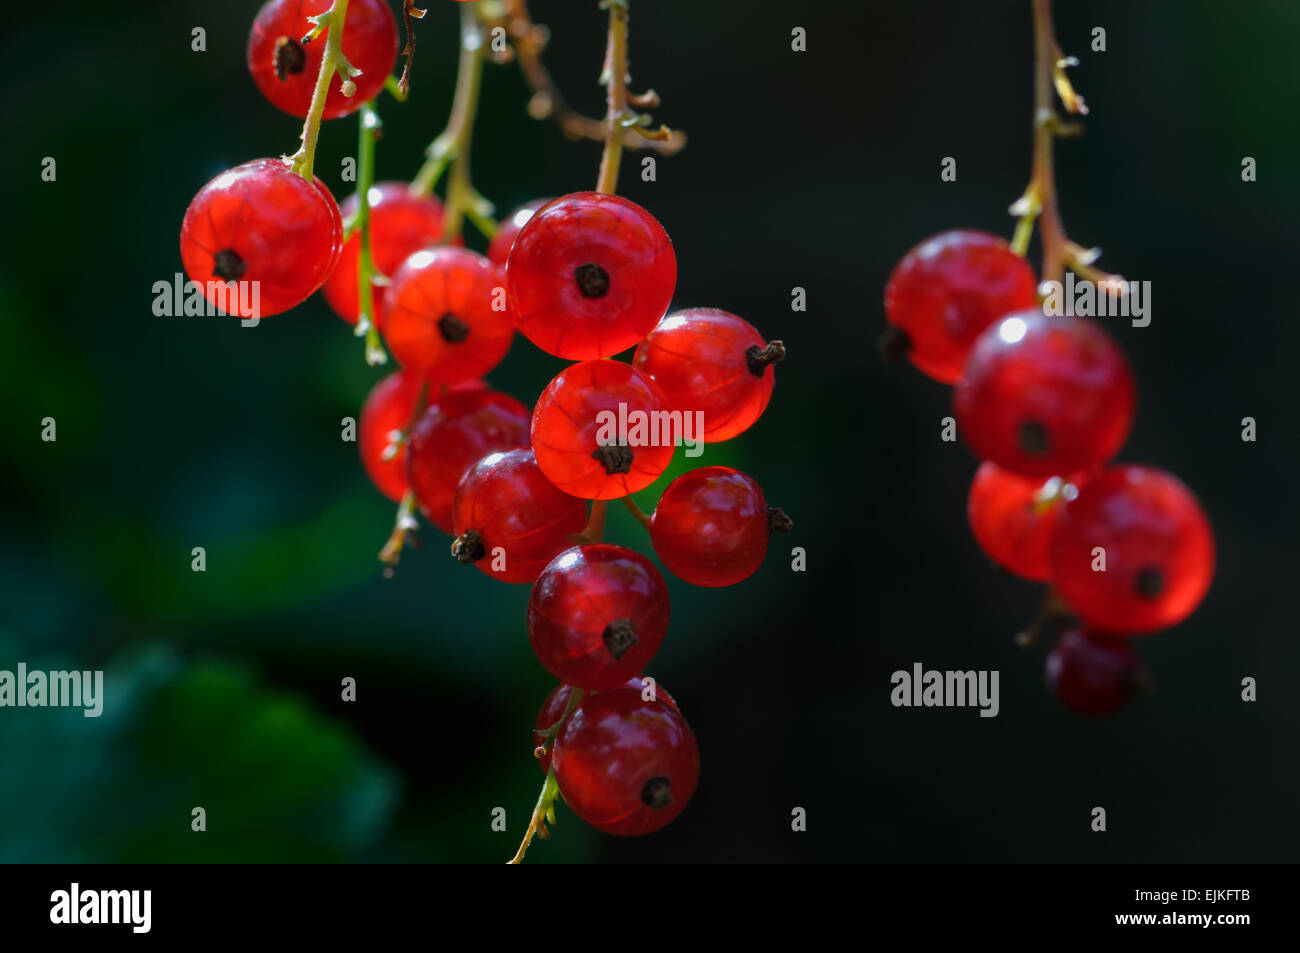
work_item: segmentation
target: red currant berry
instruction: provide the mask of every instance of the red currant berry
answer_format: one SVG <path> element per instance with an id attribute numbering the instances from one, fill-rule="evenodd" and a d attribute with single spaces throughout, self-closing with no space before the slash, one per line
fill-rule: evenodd
<path id="1" fill-rule="evenodd" d="M 461 561 L 475 564 L 484 574 L 506 582 L 531 584 L 554 557 L 571 546 L 569 535 L 581 532 L 588 520 L 587 506 L 583 501 L 557 489 L 543 475 L 530 448 L 488 454 L 469 469 L 459 483 L 453 503 L 453 530 L 456 536 L 451 552 Z"/>
<path id="2" fill-rule="evenodd" d="M 545 734 L 557 725 L 564 716 L 574 686 L 562 683 L 550 693 L 539 711 L 535 724 L 535 732 L 540 743 L 545 741 Z M 668 692 L 656 683 L 652 700 L 657 700 L 666 705 L 675 712 L 679 711 L 677 704 Z M 616 690 L 629 689 L 645 696 L 647 685 L 639 674 L 629 679 Z M 539 744 L 544 750 L 538 761 L 544 773 L 548 770 L 551 762 L 553 744 L 549 746 Z"/>
<path id="3" fill-rule="evenodd" d="M 397 444 L 397 439 L 410 422 L 425 382 L 415 373 L 400 371 L 386 376 L 373 387 L 363 405 L 359 423 L 358 446 L 364 469 L 374 485 L 391 500 L 399 503 L 409 487 L 406 461 L 407 447 Z"/>
<path id="4" fill-rule="evenodd" d="M 554 766 L 560 793 L 578 817 L 604 832 L 617 835 L 643 835 L 659 830 L 680 814 L 696 789 L 700 770 L 698 745 L 689 726 L 681 714 L 660 701 L 644 701 L 640 692 L 620 688 L 584 699 L 562 728 L 554 746 Z"/>
<path id="5" fill-rule="evenodd" d="M 1076 497 L 1086 478 L 1084 473 L 1069 477 L 1029 478 L 1005 470 L 989 461 L 979 467 L 971 486 L 967 503 L 968 520 L 977 543 L 993 562 L 1015 575 L 1034 581 L 1046 582 L 1052 578 L 1048 548 L 1057 518 L 1064 504 Z"/>
<path id="6" fill-rule="evenodd" d="M 632 364 L 656 382 L 672 410 L 703 413 L 704 439 L 712 443 L 729 439 L 746 430 L 760 417 L 769 402 L 774 384 L 772 364 L 785 358 L 785 347 L 781 341 L 766 342 L 749 323 L 730 313 L 709 307 L 684 310 L 663 318 L 636 350 Z"/>
<path id="7" fill-rule="evenodd" d="M 569 360 L 583 360 L 611 356 L 632 347 L 646 335 L 664 315 L 671 300 L 676 280 L 676 260 L 672 245 L 661 225 L 647 211 L 619 196 L 586 192 L 564 196 L 541 208 L 521 229 L 510 252 L 506 275 L 510 306 L 520 331 L 543 350 Z"/>
<path id="8" fill-rule="evenodd" d="M 896 266 L 886 286 L 884 306 L 892 330 L 881 341 L 888 356 L 904 353 L 922 372 L 943 383 L 956 382 L 976 337 L 1003 314 L 1037 306 L 1035 274 L 1024 259 L 1014 254 L 1006 242 L 997 236 L 975 230 L 953 230 L 936 235 L 910 250 Z"/>
<path id="9" fill-rule="evenodd" d="M 302 39 L 314 28 L 307 17 L 323 14 L 330 9 L 333 0 L 268 0 L 257 14 L 247 44 L 247 65 L 260 91 L 275 107 L 300 118 L 308 113 L 327 41 L 324 32 L 305 46 Z M 350 0 L 340 41 L 344 57 L 362 73 L 352 79 L 356 90 L 350 98 L 341 89 L 345 77 L 333 77 L 322 114 L 325 120 L 349 115 L 380 93 L 395 64 L 398 50 L 397 24 L 385 0 Z"/>
<path id="10" fill-rule="evenodd" d="M 600 360 L 575 363 L 554 378 L 539 398 L 532 417 L 531 437 L 538 464 L 549 480 L 566 493 L 592 500 L 617 499 L 648 486 L 669 466 L 676 442 L 661 395 L 652 381 L 629 365 L 614 361 Z"/>
<path id="11" fill-rule="evenodd" d="M 523 227 L 532 217 L 536 211 L 554 199 L 538 199 L 517 208 L 502 222 L 496 234 L 488 245 L 487 256 L 494 264 L 504 268 L 517 235 Z"/>
<path id="12" fill-rule="evenodd" d="M 615 688 L 645 666 L 661 645 L 667 629 L 669 614 L 669 595 L 661 575 L 645 557 L 624 547 L 606 544 L 588 544 L 561 552 L 541 573 L 531 593 L 527 613 L 529 637 L 538 660 L 554 677 L 588 691 Z"/>
<path id="13" fill-rule="evenodd" d="M 980 336 L 954 392 L 954 408 L 959 430 L 976 455 L 1022 475 L 1047 477 L 1090 469 L 1113 458 L 1125 442 L 1135 417 L 1136 387 L 1129 363 L 1110 337 L 1096 324 L 1079 318 L 1051 316 L 1028 311 L 1006 317 Z"/>
<path id="14" fill-rule="evenodd" d="M 380 275 L 392 276 L 409 255 L 440 240 L 443 230 L 443 207 L 435 196 L 421 197 L 413 195 L 406 184 L 389 182 L 376 184 L 368 192 L 371 260 Z M 322 289 L 327 303 L 339 316 L 352 325 L 357 324 L 359 305 L 357 280 L 360 243 L 360 234 L 354 233 L 344 244 L 339 264 Z M 385 288 L 372 280 L 373 302 L 372 322 L 378 327 L 382 324 Z M 341 212 L 345 220 L 357 212 L 360 198 L 354 193 L 342 203 Z"/>
<path id="15" fill-rule="evenodd" d="M 715 466 L 692 470 L 675 479 L 663 493 L 651 520 L 650 537 L 656 554 L 671 573 L 686 582 L 705 587 L 729 586 L 751 576 L 761 564 L 767 551 L 769 535 L 773 529 L 789 530 L 792 524 L 781 510 L 768 507 L 761 487 L 751 476 L 727 467 Z"/>
<path id="16" fill-rule="evenodd" d="M 181 256 L 188 279 L 204 287 L 206 299 L 233 314 L 230 300 L 245 297 L 243 290 L 236 296 L 234 282 L 249 289 L 246 300 L 257 303 L 257 318 L 281 313 L 302 302 L 322 285 L 337 265 L 342 245 L 342 220 L 336 201 L 318 177 L 309 183 L 280 159 L 259 159 L 239 165 L 210 181 L 199 191 L 186 210 L 181 231 Z"/>
<path id="17" fill-rule="evenodd" d="M 411 431 L 407 471 L 411 487 L 423 513 L 437 528 L 449 534 L 453 532 L 453 506 L 457 488 L 463 476 L 478 461 L 492 453 L 526 446 L 528 442 L 528 412 L 526 407 L 509 395 L 482 387 L 471 389 L 453 389 L 431 402 Z"/>
<path id="18" fill-rule="evenodd" d="M 1046 676 L 1049 688 L 1069 708 L 1084 715 L 1102 715 L 1112 713 L 1127 704 L 1137 693 L 1141 685 L 1143 669 L 1140 659 L 1130 641 L 1075 629 L 1063 634 L 1046 659 Z"/>
<path id="19" fill-rule="evenodd" d="M 1094 628 L 1107 632 L 1145 634 L 1172 626 L 1192 613 L 1207 593 L 1215 570 L 1215 546 L 1210 524 L 1193 494 L 1176 477 L 1154 468 L 1130 465 L 1110 468 L 1081 487 L 1078 497 L 1064 506 L 1050 543 L 1052 573 L 1063 600 Z"/>
<path id="20" fill-rule="evenodd" d="M 437 381 L 452 382 L 479 377 L 491 370 L 504 358 L 514 335 L 514 323 L 505 305 L 502 274 L 487 259 L 471 251 L 451 246 L 419 251 L 411 255 L 392 277 L 386 296 L 384 318 L 380 329 L 392 355 L 403 365 Z"/>

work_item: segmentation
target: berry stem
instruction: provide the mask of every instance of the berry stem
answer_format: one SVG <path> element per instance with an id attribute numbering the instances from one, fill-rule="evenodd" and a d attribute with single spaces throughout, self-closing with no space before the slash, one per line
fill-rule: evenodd
<path id="1" fill-rule="evenodd" d="M 576 545 L 583 545 L 602 541 L 607 510 L 607 501 L 601 500 L 594 500 L 591 504 L 589 520 L 586 526 L 581 532 L 570 535 L 569 539 Z"/>
<path id="2" fill-rule="evenodd" d="M 651 524 L 651 516 L 643 511 L 632 498 L 630 495 L 622 498 L 624 505 L 637 521 L 645 528 L 649 531 Z"/>
<path id="3" fill-rule="evenodd" d="M 359 233 L 358 272 L 357 280 L 359 303 L 356 335 L 365 338 L 365 356 L 367 364 L 374 366 L 387 363 L 387 355 L 374 322 L 374 295 L 372 279 L 385 283 L 388 277 L 377 274 L 371 253 L 370 234 L 370 209 L 369 192 L 373 183 L 375 146 L 382 125 L 373 100 L 361 107 L 359 128 L 357 196 L 359 201 L 357 214 L 352 226 Z"/>
<path id="4" fill-rule="evenodd" d="M 607 89 L 607 113 L 605 121 L 605 142 L 596 191 L 608 194 L 616 194 L 622 156 L 625 127 L 623 121 L 627 108 L 628 36 L 629 0 L 603 0 L 602 5 L 609 9 L 609 24 L 607 50 L 602 79 Z"/>
<path id="5" fill-rule="evenodd" d="M 397 565 L 408 535 L 418 528 L 418 522 L 414 515 L 416 501 L 413 491 L 407 490 L 402 499 L 397 511 L 392 532 L 377 557 L 390 568 Z"/>
<path id="6" fill-rule="evenodd" d="M 1069 617 L 1074 613 L 1060 596 L 1054 586 L 1049 585 L 1045 589 L 1043 599 L 1037 612 L 1024 629 L 1015 635 L 1014 640 L 1020 648 L 1030 648 L 1038 642 L 1049 624 Z"/>
<path id="7" fill-rule="evenodd" d="M 300 147 L 290 158 L 295 172 L 312 182 L 314 161 L 320 126 L 331 80 L 337 70 L 344 78 L 344 90 L 353 85 L 350 78 L 361 73 L 352 67 L 341 51 L 341 39 L 349 0 L 335 0 L 329 10 L 319 16 L 307 18 L 316 25 L 302 40 L 306 44 L 327 30 L 326 47 L 300 139 Z"/>
<path id="8" fill-rule="evenodd" d="M 559 791 L 555 772 L 553 766 L 548 771 L 538 799 L 531 816 L 529 824 L 517 853 L 507 864 L 516 865 L 521 864 L 525 854 L 535 835 L 546 838 L 550 836 L 546 826 L 547 819 L 552 824 L 556 823 L 554 803 Z"/>

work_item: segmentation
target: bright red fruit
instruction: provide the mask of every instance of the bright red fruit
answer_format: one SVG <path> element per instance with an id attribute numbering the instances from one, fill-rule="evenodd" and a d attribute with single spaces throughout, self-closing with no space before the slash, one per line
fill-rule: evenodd
<path id="1" fill-rule="evenodd" d="M 394 455 L 386 459 L 387 451 L 411 421 L 424 384 L 424 380 L 412 372 L 400 371 L 386 376 L 375 385 L 365 400 L 359 422 L 358 446 L 364 469 L 374 485 L 391 500 L 399 503 L 409 487 L 406 462 L 407 446 L 400 446 Z"/>
<path id="2" fill-rule="evenodd" d="M 670 240 L 660 224 L 644 208 L 617 196 L 585 191 L 564 196 L 544 206 L 521 228 L 509 255 L 506 276 L 510 307 L 520 331 L 543 350 L 572 361 L 612 356 L 637 344 L 665 314 L 676 284 L 676 259 Z"/>
<path id="3" fill-rule="evenodd" d="M 479 377 L 498 365 L 509 349 L 514 333 L 514 323 L 506 308 L 501 271 L 482 256 L 462 248 L 442 247 L 414 252 L 394 274 L 386 295 L 384 320 L 379 327 L 392 355 L 404 366 L 439 382 L 453 382 Z"/>
<path id="4" fill-rule="evenodd" d="M 482 387 L 471 389 L 454 389 L 432 400 L 411 431 L 407 470 L 409 480 L 421 510 L 433 525 L 449 535 L 453 532 L 453 506 L 458 485 L 469 468 L 488 454 L 524 446 L 528 444 L 528 412 L 526 407 L 509 395 Z"/>
<path id="5" fill-rule="evenodd" d="M 386 182 L 373 185 L 368 192 L 370 248 L 373 265 L 380 274 L 391 277 L 410 254 L 439 241 L 443 231 L 443 207 L 435 196 L 421 197 L 414 196 L 405 183 Z M 360 243 L 360 234 L 354 233 L 344 245 L 338 266 L 324 286 L 323 293 L 329 306 L 349 324 L 356 325 L 359 311 L 359 298 L 357 280 Z M 372 320 L 377 327 L 383 323 L 385 287 L 372 282 L 374 309 Z M 345 220 L 357 212 L 360 198 L 354 193 L 342 203 L 341 212 Z"/>
<path id="6" fill-rule="evenodd" d="M 710 442 L 724 441 L 748 429 L 762 414 L 770 399 L 774 384 L 772 364 L 785 358 L 785 347 L 779 340 L 768 344 L 748 322 L 728 312 L 710 308 L 694 308 L 664 317 L 637 348 L 632 364 L 656 382 L 672 410 L 703 413 L 704 439 Z"/>
<path id="7" fill-rule="evenodd" d="M 976 455 L 1022 475 L 1047 477 L 1089 469 L 1112 458 L 1122 446 L 1133 424 L 1137 389 L 1129 363 L 1111 338 L 1095 323 L 1078 318 L 1043 315 L 1035 310 L 1006 317 L 980 336 L 954 392 L 954 409 L 960 433 Z"/>
<path id="8" fill-rule="evenodd" d="M 554 378 L 539 398 L 532 419 L 531 440 L 539 466 L 551 482 L 567 493 L 588 499 L 601 500 L 620 498 L 648 486 L 666 469 L 671 460 L 677 435 L 672 433 L 662 396 L 652 381 L 629 365 L 617 361 L 601 360 L 575 363 Z"/>
<path id="9" fill-rule="evenodd" d="M 677 577 L 695 585 L 710 587 L 728 586 L 747 578 L 761 565 L 767 551 L 769 535 L 774 528 L 790 529 L 789 519 L 779 510 L 770 511 L 761 488 L 751 476 L 727 467 L 713 466 L 689 471 L 669 484 L 656 507 L 649 530 L 654 550 L 667 569 Z"/>
<path id="10" fill-rule="evenodd" d="M 1109 468 L 1082 487 L 1077 498 L 1064 507 L 1052 536 L 1050 551 L 1052 572 L 1061 596 L 1093 629 L 1119 634 L 1146 634 L 1174 625 L 1192 613 L 1207 593 L 1215 570 L 1215 546 L 1210 524 L 1194 496 L 1178 478 L 1154 468 L 1130 465 Z"/>
<path id="11" fill-rule="evenodd" d="M 539 711 L 535 724 L 535 731 L 539 744 L 545 740 L 542 736 L 559 722 L 564 715 L 573 687 L 561 682 L 547 697 Z M 677 704 L 670 694 L 655 682 L 654 699 L 666 705 L 675 712 L 679 711 Z M 647 686 L 642 676 L 638 675 L 629 679 L 615 690 L 629 689 L 643 695 Z M 553 744 L 538 760 L 544 774 L 550 767 Z M 595 693 L 585 693 L 585 697 Z"/>
<path id="12" fill-rule="evenodd" d="M 523 226 L 532 218 L 536 211 L 554 199 L 538 199 L 517 208 L 502 222 L 496 234 L 489 243 L 487 257 L 494 263 L 504 268 L 515 240 Z"/>
<path id="13" fill-rule="evenodd" d="M 327 33 L 323 33 L 306 45 L 301 42 L 314 26 L 306 18 L 327 12 L 333 0 L 269 0 L 258 11 L 247 44 L 247 64 L 254 81 L 265 97 L 278 108 L 299 118 L 307 116 L 327 42 Z M 345 58 L 362 73 L 352 79 L 357 89 L 351 97 L 344 96 L 341 86 L 345 78 L 337 74 L 332 78 L 323 113 L 325 120 L 350 114 L 381 91 L 396 62 L 398 47 L 396 22 L 385 0 L 350 0 L 340 43 Z"/>
<path id="14" fill-rule="evenodd" d="M 697 786 L 700 771 L 698 743 L 682 715 L 661 701 L 644 701 L 638 691 L 619 688 L 584 699 L 562 728 L 554 746 L 554 766 L 561 795 L 578 817 L 604 832 L 617 835 L 648 834 L 665 826 L 683 810 Z"/>
<path id="15" fill-rule="evenodd" d="M 975 230 L 953 230 L 931 237 L 908 252 L 893 270 L 886 288 L 884 305 L 888 321 L 898 333 L 886 339 L 888 349 L 900 348 L 919 369 L 938 381 L 949 384 L 957 380 L 975 339 L 995 321 L 1008 313 L 1037 306 L 1036 278 L 1030 266 L 999 237 Z"/>
<path id="16" fill-rule="evenodd" d="M 1053 529 L 1064 504 L 1076 497 L 1086 477 L 1083 473 L 1071 477 L 1031 478 L 1012 473 L 987 460 L 979 468 L 972 482 L 967 503 L 967 516 L 974 536 L 981 549 L 999 566 L 1026 579 L 1045 582 L 1052 578 L 1048 549 Z"/>
<path id="17" fill-rule="evenodd" d="M 531 583 L 554 557 L 571 546 L 568 536 L 582 531 L 588 520 L 586 503 L 559 490 L 543 476 L 531 449 L 517 449 L 485 455 L 464 474 L 456 491 L 453 508 L 453 531 L 457 537 L 451 551 L 460 561 L 472 563 L 489 577 L 512 583 Z"/>
<path id="18" fill-rule="evenodd" d="M 1141 685 L 1143 669 L 1140 659 L 1130 641 L 1074 629 L 1063 634 L 1046 659 L 1046 677 L 1049 688 L 1069 708 L 1086 715 L 1100 715 L 1112 713 L 1127 704 L 1137 693 Z"/>
<path id="19" fill-rule="evenodd" d="M 228 291 L 235 301 L 257 302 L 258 313 L 241 317 L 264 317 L 285 311 L 302 302 L 323 284 L 338 263 L 342 244 L 342 220 L 336 201 L 318 177 L 309 183 L 280 159 L 261 159 L 242 164 L 209 181 L 192 200 L 183 219 L 180 247 L 184 270 L 191 281 L 203 285 L 207 299 L 229 313 L 238 313 L 232 301 L 221 296 Z"/>
<path id="20" fill-rule="evenodd" d="M 571 548 L 560 554 L 542 571 L 531 593 L 527 613 L 529 637 L 538 660 L 554 677 L 580 688 L 599 691 L 614 688 L 644 668 L 661 645 L 667 629 L 669 614 L 669 595 L 661 575 L 645 557 L 624 547 L 607 544 L 591 544 Z"/>

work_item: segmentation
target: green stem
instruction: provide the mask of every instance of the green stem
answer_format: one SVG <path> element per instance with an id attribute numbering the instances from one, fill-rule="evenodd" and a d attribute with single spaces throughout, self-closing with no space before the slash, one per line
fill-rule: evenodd
<path id="1" fill-rule="evenodd" d="M 553 825 L 555 821 L 554 802 L 559 793 L 556 775 L 553 765 L 547 775 L 530 819 L 529 825 L 517 853 L 508 863 L 514 865 L 521 864 L 525 854 L 535 835 L 549 837 L 545 824 L 548 819 Z"/>
<path id="2" fill-rule="evenodd" d="M 603 77 L 607 88 L 607 113 L 605 123 L 605 143 L 597 185 L 597 192 L 616 194 L 624 141 L 625 131 L 622 120 L 627 111 L 628 33 L 628 0 L 604 0 L 609 10 L 609 25 L 605 66 Z"/>
<path id="3" fill-rule="evenodd" d="M 320 126 L 331 80 L 336 70 L 343 74 L 345 88 L 351 84 L 351 77 L 359 74 L 341 53 L 341 39 L 349 0 L 335 0 L 329 10 L 318 16 L 309 18 L 315 25 L 304 40 L 317 39 L 321 33 L 327 31 L 326 48 L 313 92 L 312 98 L 300 138 L 300 148 L 290 157 L 294 170 L 308 180 L 312 181 L 314 161 Z"/>
<path id="4" fill-rule="evenodd" d="M 359 235 L 359 244 L 357 277 L 358 289 L 358 317 L 356 334 L 365 338 L 366 362 L 372 366 L 386 363 L 387 357 L 374 320 L 374 291 L 371 279 L 379 277 L 386 281 L 388 276 L 378 276 L 372 259 L 370 228 L 370 191 L 374 178 L 375 144 L 382 125 L 373 100 L 362 106 L 360 113 L 358 155 L 358 180 L 357 184 L 358 210 L 353 227 Z"/>

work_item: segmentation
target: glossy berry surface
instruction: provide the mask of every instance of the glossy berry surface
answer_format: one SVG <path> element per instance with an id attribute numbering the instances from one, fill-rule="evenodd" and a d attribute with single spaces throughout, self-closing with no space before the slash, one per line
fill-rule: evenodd
<path id="1" fill-rule="evenodd" d="M 506 275 L 510 306 L 520 331 L 541 349 L 563 358 L 576 361 L 612 356 L 637 344 L 664 316 L 672 297 L 676 280 L 676 259 L 670 240 L 661 225 L 645 209 L 617 196 L 586 192 L 564 196 L 546 205 L 529 219 L 517 236 L 509 256 Z"/>
<path id="2" fill-rule="evenodd" d="M 669 614 L 669 595 L 661 575 L 645 557 L 624 547 L 607 544 L 591 544 L 570 548 L 555 558 L 539 576 L 530 596 L 527 613 L 528 634 L 538 660 L 557 679 L 587 690 L 610 690 L 642 670 L 661 645 L 667 629 Z"/>
<path id="3" fill-rule="evenodd" d="M 402 365 L 436 381 L 449 383 L 479 377 L 491 370 L 505 357 L 514 335 L 513 321 L 505 306 L 502 276 L 499 269 L 482 256 L 462 248 L 442 247 L 414 252 L 393 275 L 386 296 L 384 318 L 379 327 L 391 353 Z"/>
<path id="4" fill-rule="evenodd" d="M 709 587 L 728 586 L 745 579 L 756 571 L 765 557 L 770 533 L 768 509 L 762 489 L 752 477 L 731 468 L 715 466 L 690 471 L 677 478 L 665 490 L 652 516 L 650 535 L 655 553 L 673 575 L 691 584 Z"/>
<path id="5" fill-rule="evenodd" d="M 1075 711 L 1087 715 L 1102 715 L 1111 713 L 1123 707 L 1139 692 L 1143 670 L 1140 658 L 1129 640 L 1072 629 L 1062 635 L 1046 659 L 1046 678 L 1049 687 L 1060 701 Z"/>
<path id="6" fill-rule="evenodd" d="M 959 431 L 976 456 L 1023 475 L 1047 477 L 1088 469 L 1112 459 L 1127 438 L 1135 415 L 1136 387 L 1131 368 L 1116 344 L 1097 324 L 1080 318 L 1048 316 L 1034 310 L 1004 318 L 985 332 L 976 343 L 962 377 L 954 390 L 954 408 Z"/>
<path id="7" fill-rule="evenodd" d="M 457 538 L 452 553 L 463 562 L 470 562 L 491 578 L 514 583 L 532 583 L 551 560 L 572 545 L 568 537 L 583 530 L 588 518 L 586 503 L 555 488 L 543 475 L 530 448 L 491 453 L 481 459 L 465 473 L 456 490 L 453 507 L 453 531 Z"/>
<path id="8" fill-rule="evenodd" d="M 327 33 L 322 33 L 305 46 L 301 41 L 314 26 L 306 18 L 328 12 L 333 0 L 268 0 L 257 13 L 248 41 L 246 54 L 249 71 L 262 94 L 276 107 L 301 119 L 307 115 L 327 42 Z M 353 66 L 363 72 L 352 80 L 357 88 L 351 98 L 344 95 L 341 88 L 343 78 L 337 74 L 332 78 L 323 113 L 325 120 L 350 114 L 381 92 L 396 62 L 398 43 L 396 22 L 385 0 L 350 0 L 341 37 L 341 51 Z"/>
<path id="9" fill-rule="evenodd" d="M 550 481 L 568 494 L 594 500 L 619 499 L 652 483 L 670 464 L 677 437 L 665 423 L 665 404 L 656 386 L 644 374 L 621 362 L 602 360 L 575 363 L 554 378 L 539 398 L 532 417 L 531 440 L 539 465 Z"/>
<path id="10" fill-rule="evenodd" d="M 407 474 L 422 513 L 441 531 L 451 534 L 454 526 L 453 505 L 459 483 L 470 467 L 489 454 L 526 446 L 528 442 L 528 411 L 520 402 L 508 395 L 482 387 L 455 389 L 430 401 L 410 435 Z"/>
<path id="11" fill-rule="evenodd" d="M 419 197 L 412 195 L 406 183 L 385 182 L 371 187 L 368 194 L 371 261 L 379 274 L 392 277 L 409 255 L 438 241 L 443 233 L 444 219 L 442 204 L 435 196 Z M 332 310 L 351 325 L 358 321 L 359 299 L 357 282 L 360 244 L 360 234 L 354 233 L 344 244 L 338 266 L 323 287 L 323 294 Z M 372 282 L 373 311 L 372 320 L 377 327 L 382 324 L 386 287 Z M 360 198 L 354 193 L 342 203 L 341 212 L 345 220 L 357 212 Z"/>
<path id="12" fill-rule="evenodd" d="M 784 357 L 784 346 L 778 341 L 769 346 L 751 324 L 728 312 L 709 308 L 687 309 L 665 317 L 637 348 L 632 364 L 656 382 L 671 409 L 703 414 L 704 438 L 708 443 L 729 439 L 748 429 L 766 409 L 774 386 L 773 362 Z"/>
<path id="13" fill-rule="evenodd" d="M 242 164 L 214 178 L 201 189 L 188 206 L 182 224 L 180 245 L 183 267 L 190 280 L 203 285 L 209 302 L 220 303 L 210 283 L 255 282 L 260 306 L 257 318 L 280 313 L 301 303 L 324 283 L 338 263 L 342 245 L 342 220 L 336 201 L 317 177 L 311 184 L 292 171 L 288 163 L 278 159 L 261 159 Z M 251 299 L 253 286 L 245 286 Z M 233 295 L 236 286 L 227 285 Z"/>
<path id="14" fill-rule="evenodd" d="M 564 715 L 574 686 L 561 683 L 548 695 L 539 712 L 535 722 L 535 730 L 539 744 L 544 740 L 541 736 L 557 724 Z M 677 704 L 670 694 L 656 682 L 654 688 L 654 699 L 666 705 L 675 712 L 679 711 Z M 647 686 L 642 677 L 638 675 L 630 678 L 615 690 L 632 690 L 644 696 Z M 543 773 L 550 768 L 553 744 L 538 760 Z"/>
<path id="15" fill-rule="evenodd" d="M 1052 536 L 1050 552 L 1053 575 L 1062 599 L 1094 629 L 1120 634 L 1145 634 L 1172 626 L 1192 613 L 1207 593 L 1215 570 L 1215 543 L 1208 521 L 1195 497 L 1176 477 L 1154 468 L 1129 465 L 1110 468 L 1083 486 L 1077 498 L 1064 507 Z M 1100 568 L 1097 549 L 1104 550 L 1104 572 Z"/>
<path id="16" fill-rule="evenodd" d="M 554 746 L 554 768 L 563 799 L 581 819 L 607 833 L 626 836 L 648 834 L 665 826 L 684 810 L 698 783 L 700 767 L 698 746 L 689 725 L 679 713 L 661 701 L 644 701 L 639 691 L 619 688 L 584 699 L 562 728 Z"/>
<path id="17" fill-rule="evenodd" d="M 1052 477 L 1047 479 L 1024 477 L 986 461 L 979 468 L 972 482 L 967 501 L 967 518 L 975 539 L 984 553 L 998 565 L 1017 576 L 1034 581 L 1049 581 L 1052 577 L 1049 554 L 1051 535 L 1064 504 L 1076 497 L 1085 477 L 1081 474 L 1066 478 Z"/>
<path id="18" fill-rule="evenodd" d="M 525 224 L 532 218 L 536 211 L 554 199 L 538 199 L 521 206 L 513 211 L 501 223 L 497 232 L 490 242 L 486 253 L 489 260 L 501 267 L 505 267 L 515 240 Z"/>
<path id="19" fill-rule="evenodd" d="M 399 502 L 409 487 L 406 462 L 407 446 L 400 446 L 392 457 L 385 457 L 394 440 L 408 425 L 414 413 L 424 382 L 417 374 L 399 371 L 386 376 L 373 387 L 363 405 L 358 427 L 358 446 L 364 469 L 376 488 L 394 502 Z"/>
<path id="20" fill-rule="evenodd" d="M 904 336 L 899 340 L 910 360 L 925 374 L 944 383 L 956 382 L 976 338 L 995 321 L 1011 312 L 1037 307 L 1036 278 L 1030 266 L 999 237 L 975 230 L 953 230 L 931 237 L 908 252 L 893 270 L 886 288 L 884 305 L 888 322 Z"/>

